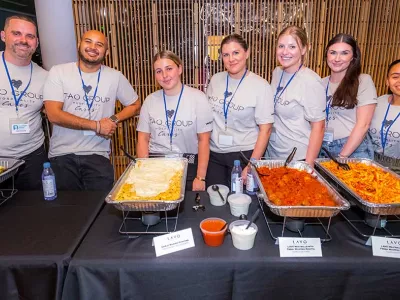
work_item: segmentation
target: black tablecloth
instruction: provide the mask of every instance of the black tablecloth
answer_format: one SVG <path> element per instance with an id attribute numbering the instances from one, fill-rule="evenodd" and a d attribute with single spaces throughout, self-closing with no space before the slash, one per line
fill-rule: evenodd
<path id="1" fill-rule="evenodd" d="M 60 299 L 67 269 L 70 259 L 104 203 L 104 192 L 59 192 L 58 198 L 53 201 L 44 201 L 42 191 L 26 192 L 20 191 L 0 207 L 0 299 L 14 300 L 21 299 L 37 300 Z"/>
<path id="2" fill-rule="evenodd" d="M 229 206 L 215 207 L 208 204 L 205 212 L 192 212 L 191 207 L 194 203 L 194 194 L 189 192 L 185 200 L 186 209 L 179 215 L 178 230 L 192 227 L 196 247 L 156 258 L 151 236 L 142 236 L 137 239 L 130 239 L 117 233 L 123 217 L 113 206 L 105 206 L 70 263 L 63 293 L 63 300 L 94 299 L 98 300 L 119 299 L 357 299 L 395 299 L 399 297 L 400 259 L 373 257 L 371 248 L 364 245 L 365 241 L 357 237 L 341 216 L 334 217 L 330 231 L 333 240 L 322 245 L 323 258 L 279 258 L 279 249 L 270 235 L 264 219 L 260 216 L 256 223 L 259 229 L 253 250 L 241 251 L 233 247 L 231 237 L 227 236 L 223 245 L 217 248 L 208 247 L 204 244 L 199 227 L 200 221 L 207 217 L 215 216 L 230 221 L 237 219 L 229 214 Z M 255 211 L 259 203 L 254 199 L 250 211 Z M 207 195 L 202 194 L 203 203 L 209 203 Z"/>

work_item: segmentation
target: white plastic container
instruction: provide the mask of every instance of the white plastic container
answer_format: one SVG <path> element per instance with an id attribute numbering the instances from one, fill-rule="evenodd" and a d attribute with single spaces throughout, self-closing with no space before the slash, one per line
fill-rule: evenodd
<path id="1" fill-rule="evenodd" d="M 251 197 L 245 194 L 232 194 L 228 197 L 228 201 L 230 205 L 230 210 L 232 215 L 238 217 L 243 214 L 247 215 L 248 214 L 249 206 L 251 202 Z"/>
<path id="2" fill-rule="evenodd" d="M 209 196 L 210 200 L 210 203 L 215 206 L 222 206 L 226 204 L 227 195 L 229 194 L 229 189 L 227 186 L 219 184 L 216 185 L 219 187 L 219 191 L 224 199 L 224 201 L 223 202 L 217 191 L 212 190 L 212 186 L 210 186 L 207 188 L 207 192 Z"/>
<path id="3" fill-rule="evenodd" d="M 258 228 L 256 224 L 252 223 L 250 227 L 246 230 L 247 224 L 248 226 L 249 221 L 245 220 L 238 220 L 233 222 L 229 225 L 229 229 L 231 233 L 234 247 L 240 250 L 247 250 L 252 249 L 254 245 L 255 237 L 258 231 Z"/>

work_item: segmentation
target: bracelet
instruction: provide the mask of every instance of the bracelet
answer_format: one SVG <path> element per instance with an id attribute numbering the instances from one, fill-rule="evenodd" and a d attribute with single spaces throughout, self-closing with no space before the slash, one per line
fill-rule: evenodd
<path id="1" fill-rule="evenodd" d="M 338 156 L 340 158 L 347 158 L 347 156 L 344 156 L 339 153 Z"/>
<path id="2" fill-rule="evenodd" d="M 101 134 L 101 123 L 102 122 L 98 121 L 99 125 L 99 132 L 97 133 Z"/>
<path id="3" fill-rule="evenodd" d="M 96 121 L 96 133 L 99 134 L 100 130 L 99 132 L 99 128 L 100 124 L 99 121 Z"/>
<path id="4" fill-rule="evenodd" d="M 205 181 L 205 178 L 198 176 L 195 177 L 195 178 L 201 181 Z"/>

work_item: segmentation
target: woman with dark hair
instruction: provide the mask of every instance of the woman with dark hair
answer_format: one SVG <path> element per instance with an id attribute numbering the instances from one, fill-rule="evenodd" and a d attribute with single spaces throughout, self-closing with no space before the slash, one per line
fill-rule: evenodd
<path id="1" fill-rule="evenodd" d="M 208 100 L 213 112 L 214 120 L 210 143 L 210 158 L 207 173 L 207 185 L 220 184 L 230 185 L 230 178 L 234 160 L 240 160 L 243 169 L 242 178 L 245 182 L 248 168 L 246 163 L 240 155 L 240 150 L 249 158 L 259 159 L 265 152 L 274 119 L 273 97 L 271 88 L 267 81 L 247 69 L 247 62 L 250 52 L 247 42 L 238 34 L 231 34 L 222 40 L 220 49 L 222 58 L 226 71 L 218 73 L 213 76 L 207 89 Z"/>
<path id="2" fill-rule="evenodd" d="M 400 174 L 400 60 L 396 60 L 389 65 L 386 82 L 389 90 L 389 94 L 384 95 L 378 98 L 378 103 L 370 127 L 370 133 L 372 137 L 374 146 L 374 160 Z"/>
<path id="3" fill-rule="evenodd" d="M 289 155 L 293 147 L 298 147 L 294 160 L 304 160 L 313 167 L 315 158 L 317 157 L 321 147 L 324 132 L 325 114 L 325 101 L 324 90 L 321 79 L 315 72 L 305 66 L 305 60 L 308 49 L 308 42 L 306 33 L 303 29 L 296 26 L 289 26 L 279 33 L 276 52 L 277 59 L 281 66 L 274 69 L 272 76 L 272 87 L 275 94 L 274 98 L 275 106 L 275 122 L 273 132 L 270 139 L 266 156 L 273 158 L 284 159 Z"/>
<path id="4" fill-rule="evenodd" d="M 212 113 L 204 93 L 198 90 L 182 84 L 180 77 L 182 73 L 182 63 L 178 56 L 170 51 L 164 50 L 154 56 L 153 65 L 156 81 L 163 88 L 147 96 L 141 108 L 139 122 L 137 128 L 138 134 L 137 157 L 142 158 L 151 155 L 183 155 L 189 159 L 186 188 L 188 190 L 205 191 L 205 178 L 207 170 L 209 155 L 209 140 L 213 122 Z"/>
<path id="5" fill-rule="evenodd" d="M 371 139 L 367 133 L 373 116 L 377 101 L 377 96 L 375 86 L 370 76 L 366 74 L 361 74 L 361 53 L 356 41 L 351 35 L 340 33 L 330 40 L 326 48 L 326 57 L 327 63 L 330 69 L 330 76 L 323 79 L 326 91 L 326 126 L 323 145 L 336 156 L 343 157 L 373 158 L 373 151 Z M 326 157 L 325 153 L 321 150 L 321 156 Z"/>

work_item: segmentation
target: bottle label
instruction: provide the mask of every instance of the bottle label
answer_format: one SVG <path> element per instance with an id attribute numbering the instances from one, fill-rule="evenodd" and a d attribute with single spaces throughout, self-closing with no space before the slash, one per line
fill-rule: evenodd
<path id="1" fill-rule="evenodd" d="M 232 174 L 231 181 L 231 191 L 234 193 L 236 190 L 236 178 L 238 178 L 238 174 Z"/>
<path id="2" fill-rule="evenodd" d="M 51 197 L 55 196 L 54 182 L 54 178 L 50 177 L 42 180 L 43 187 L 44 197 Z"/>
<path id="3" fill-rule="evenodd" d="M 235 180 L 235 193 L 243 193 L 243 181 L 241 177 L 237 176 Z"/>
<path id="4" fill-rule="evenodd" d="M 255 188 L 254 184 L 254 180 L 253 175 L 248 173 L 247 175 L 246 186 L 246 190 L 249 192 L 254 192 Z"/>

